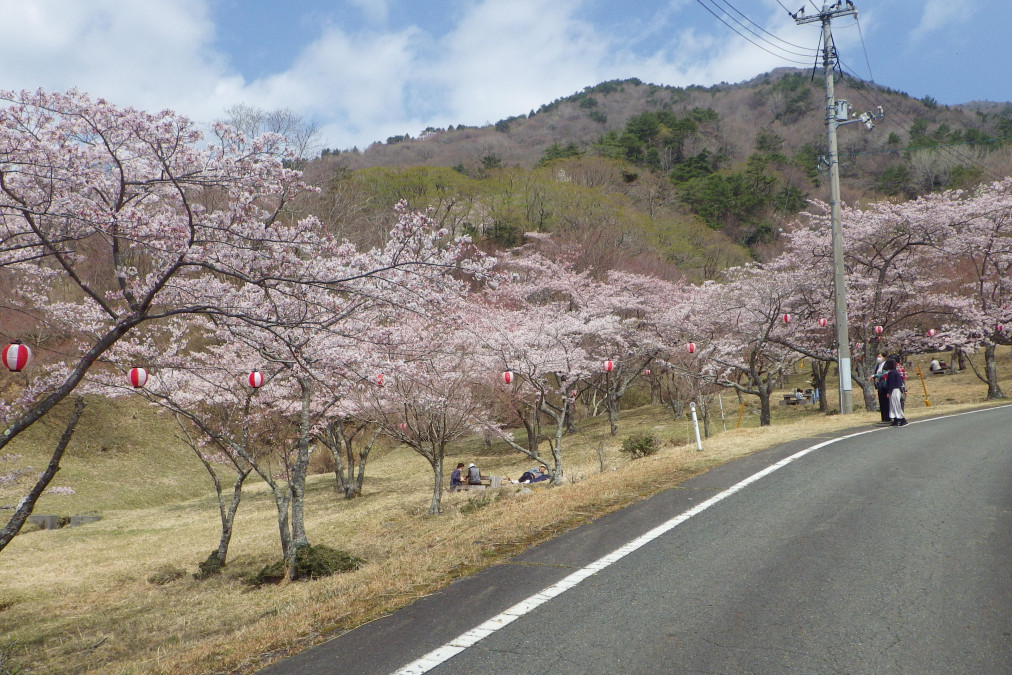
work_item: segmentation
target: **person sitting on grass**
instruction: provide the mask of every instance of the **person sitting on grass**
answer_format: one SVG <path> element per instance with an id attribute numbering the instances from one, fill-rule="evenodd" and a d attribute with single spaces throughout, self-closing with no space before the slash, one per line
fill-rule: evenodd
<path id="1" fill-rule="evenodd" d="M 547 480 L 549 480 L 551 476 L 549 475 L 545 466 L 540 466 L 536 469 L 531 469 L 523 473 L 518 482 L 522 484 L 532 483 Z"/>

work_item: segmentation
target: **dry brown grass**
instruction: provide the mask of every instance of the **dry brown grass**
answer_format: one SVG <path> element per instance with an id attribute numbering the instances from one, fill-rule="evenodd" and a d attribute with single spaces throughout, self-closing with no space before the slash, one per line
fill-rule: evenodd
<path id="1" fill-rule="evenodd" d="M 575 436 L 567 438 L 567 485 L 516 497 L 509 487 L 496 495 L 446 494 L 443 516 L 425 517 L 432 486 L 427 463 L 403 449 L 387 449 L 370 463 L 364 497 L 347 502 L 334 493 L 332 475 L 311 478 L 306 527 L 312 541 L 344 549 L 369 561 L 361 570 L 320 580 L 253 589 L 243 580 L 278 556 L 274 505 L 263 487 L 251 484 L 239 513 L 227 571 L 218 578 L 198 582 L 191 575 L 217 541 L 217 518 L 213 497 L 188 498 L 195 491 L 210 491 L 179 447 L 157 450 L 182 465 L 190 483 L 182 499 L 167 499 L 156 481 L 150 506 L 143 506 L 135 480 L 151 482 L 152 475 L 118 475 L 107 470 L 93 477 L 70 457 L 67 470 L 89 485 L 79 503 L 97 506 L 105 518 L 89 526 L 21 535 L 0 555 L 0 653 L 11 663 L 51 673 L 177 673 L 250 672 L 281 656 L 319 641 L 326 631 L 347 629 L 387 613 L 460 577 L 577 525 L 650 495 L 715 465 L 790 440 L 876 421 L 877 413 L 825 416 L 808 408 L 776 407 L 772 427 L 758 429 L 755 412 L 746 412 L 743 428 L 734 430 L 737 409 L 728 404 L 728 431 L 705 441 L 704 453 L 696 453 L 687 424 L 655 405 L 624 412 L 618 437 L 610 437 L 604 420 L 585 420 Z M 913 380 L 908 405 L 912 417 L 981 405 L 986 388 L 969 373 L 928 379 L 932 407 L 926 410 L 918 381 Z M 623 439 L 633 432 L 651 432 L 665 442 L 660 454 L 633 462 L 617 450 Z M 516 476 L 531 462 L 497 449 L 479 462 L 486 472 Z M 162 585 L 149 580 L 157 571 L 186 571 L 185 575 Z M 126 509 L 116 498 L 118 483 L 128 485 L 132 505 Z M 605 444 L 607 471 L 600 473 L 596 447 Z M 1001 372 L 1012 373 L 1012 357 L 1003 349 Z M 143 453 L 123 450 L 124 459 L 138 462 Z M 468 449 L 461 446 L 452 459 L 468 459 Z M 460 509 L 473 501 L 480 507 L 465 515 Z M 155 473 L 168 474 L 163 465 Z"/>

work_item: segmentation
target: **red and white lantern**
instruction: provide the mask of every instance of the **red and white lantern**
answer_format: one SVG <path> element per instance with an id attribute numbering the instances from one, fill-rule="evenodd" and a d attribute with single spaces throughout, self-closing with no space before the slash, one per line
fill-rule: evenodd
<path id="1" fill-rule="evenodd" d="M 644 371 L 644 375 L 649 376 L 650 376 L 652 371 L 649 369 L 645 369 Z"/>
<path id="2" fill-rule="evenodd" d="M 504 383 L 508 385 L 512 383 L 514 379 L 514 374 L 510 371 L 504 371 L 502 376 Z"/>
<path id="3" fill-rule="evenodd" d="M 694 353 L 696 350 L 696 344 L 691 342 L 687 344 L 687 349 L 688 353 Z"/>
<path id="4" fill-rule="evenodd" d="M 128 378 L 131 385 L 135 388 L 143 388 L 148 380 L 148 372 L 143 367 L 133 367 L 128 374 Z"/>
<path id="5" fill-rule="evenodd" d="M 785 324 L 789 323 L 791 319 L 791 315 L 784 313 L 782 317 L 783 321 Z"/>
<path id="6" fill-rule="evenodd" d="M 33 351 L 26 345 L 16 342 L 6 346 L 0 356 L 4 366 L 13 372 L 18 372 L 22 370 L 29 364 L 33 357 Z"/>
<path id="7" fill-rule="evenodd" d="M 605 372 L 611 372 L 613 369 L 613 362 L 609 360 L 603 362 L 603 368 Z"/>
<path id="8" fill-rule="evenodd" d="M 881 335 L 884 331 L 884 327 L 880 325 L 876 325 L 874 328 L 875 332 L 877 335 Z"/>
<path id="9" fill-rule="evenodd" d="M 928 338 L 929 337 L 933 337 L 937 334 L 936 330 L 932 328 L 927 331 Z"/>
<path id="10" fill-rule="evenodd" d="M 375 379 L 377 386 L 383 386 L 384 382 L 384 377 L 382 373 L 378 373 L 380 374 L 377 374 Z"/>
<path id="11" fill-rule="evenodd" d="M 264 382 L 264 377 L 261 371 L 254 370 L 249 373 L 248 378 L 248 383 L 251 388 L 258 388 L 262 386 Z"/>
<path id="12" fill-rule="evenodd" d="M 399 426 L 402 431 L 407 429 L 408 425 L 404 422 L 401 422 Z"/>
<path id="13" fill-rule="evenodd" d="M 828 323 L 828 322 L 826 318 L 822 318 L 818 319 L 818 325 L 821 327 L 826 327 Z"/>
<path id="14" fill-rule="evenodd" d="M 1005 327 L 1004 326 L 1003 324 L 999 323 L 1000 324 L 996 324 L 997 333 L 998 332 L 1003 332 Z"/>
<path id="15" fill-rule="evenodd" d="M 576 390 L 572 390 L 571 392 L 570 390 L 570 397 L 575 399 L 578 395 L 578 393 Z"/>

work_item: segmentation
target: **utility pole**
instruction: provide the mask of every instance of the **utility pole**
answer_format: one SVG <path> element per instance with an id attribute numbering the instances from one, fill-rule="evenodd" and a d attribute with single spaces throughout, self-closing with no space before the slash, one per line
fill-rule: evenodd
<path id="1" fill-rule="evenodd" d="M 850 120 L 849 104 L 845 101 L 835 101 L 834 76 L 837 63 L 837 56 L 831 30 L 831 23 L 834 18 L 858 15 L 852 0 L 841 1 L 833 5 L 825 4 L 817 16 L 804 16 L 804 8 L 791 15 L 798 25 L 821 22 L 823 31 L 823 63 L 826 89 L 825 106 L 828 147 L 828 165 L 830 176 L 830 197 L 832 236 L 834 290 L 840 410 L 840 414 L 851 414 L 852 407 L 851 357 L 846 296 L 846 281 L 843 251 L 837 134 L 837 128 L 843 124 L 861 121 L 870 131 L 874 126 L 873 120 L 882 116 L 880 107 L 878 116 L 865 112 L 857 119 Z"/>

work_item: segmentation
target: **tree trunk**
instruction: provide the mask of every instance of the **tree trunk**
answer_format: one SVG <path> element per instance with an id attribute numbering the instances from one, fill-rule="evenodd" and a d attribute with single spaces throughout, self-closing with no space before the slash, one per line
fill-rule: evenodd
<path id="1" fill-rule="evenodd" d="M 618 429 L 617 423 L 618 417 L 618 400 L 612 391 L 607 392 L 606 406 L 610 428 L 610 432 L 612 436 L 616 436 Z"/>
<path id="2" fill-rule="evenodd" d="M 563 462 L 561 449 L 564 430 L 564 417 L 560 416 L 556 418 L 556 426 L 555 441 L 552 445 L 552 452 L 554 464 L 551 482 L 552 485 L 563 485 Z"/>
<path id="3" fill-rule="evenodd" d="M 334 423 L 330 423 L 324 432 L 326 436 L 325 444 L 330 451 L 335 463 L 334 473 L 338 491 L 342 493 L 345 498 L 350 498 L 350 485 L 353 468 L 353 456 L 350 449 L 345 450 L 343 436 L 334 430 Z M 344 455 L 347 451 L 348 463 L 346 468 Z"/>
<path id="4" fill-rule="evenodd" d="M 1002 399 L 1006 397 L 999 385 L 998 376 L 995 357 L 996 347 L 992 342 L 985 346 L 985 369 L 988 388 L 987 400 Z"/>
<path id="5" fill-rule="evenodd" d="M 443 461 L 443 453 L 442 448 L 437 455 L 433 447 L 433 460 L 431 464 L 433 469 L 434 483 L 433 495 L 428 512 L 429 515 L 438 515 L 440 511 L 442 491 Z"/>
<path id="6" fill-rule="evenodd" d="M 62 457 L 73 435 L 85 405 L 83 397 L 77 396 L 69 420 L 47 467 L 29 493 L 19 504 L 10 520 L 0 533 L 0 552 L 18 534 L 33 511 L 37 501 L 59 470 Z"/>
<path id="7" fill-rule="evenodd" d="M 703 398 L 700 399 L 704 430 L 704 438 L 709 439 L 710 437 L 710 408 Z"/>
<path id="8" fill-rule="evenodd" d="M 772 387 L 772 382 L 760 385 L 757 389 L 760 402 L 760 426 L 769 426 L 771 422 L 770 395 L 770 390 Z"/>
<path id="9" fill-rule="evenodd" d="M 221 534 L 216 552 L 216 556 L 220 565 L 225 566 L 229 545 L 233 530 L 235 516 L 241 501 L 243 483 L 250 473 L 248 471 L 239 475 L 233 485 L 233 493 L 231 503 L 226 509 L 219 493 L 219 500 L 221 523 Z"/>
<path id="10" fill-rule="evenodd" d="M 283 558 L 289 571 L 289 579 L 295 579 L 295 547 L 292 540 L 289 509 L 291 500 L 290 491 L 287 485 L 275 484 L 271 487 L 277 511 L 279 534 Z"/>
<path id="11" fill-rule="evenodd" d="M 299 378 L 302 396 L 302 405 L 298 446 L 298 452 L 289 483 L 291 494 L 291 521 L 292 541 L 296 547 L 308 546 L 309 542 L 305 530 L 304 508 L 305 502 L 305 489 L 309 458 L 309 446 L 311 430 L 310 421 L 310 407 L 312 391 L 312 382 L 306 378 Z"/>
<path id="12" fill-rule="evenodd" d="M 877 391 L 871 378 L 874 372 L 877 363 L 870 361 L 873 365 L 869 367 L 865 365 L 865 360 L 853 362 L 854 366 L 852 370 L 852 385 L 855 384 L 861 388 L 866 411 L 873 412 L 878 409 L 878 402 Z"/>
<path id="13" fill-rule="evenodd" d="M 370 439 L 359 453 L 359 460 L 358 471 L 356 480 L 354 493 L 350 496 L 345 496 L 349 498 L 356 496 L 361 496 L 363 488 L 365 471 L 367 460 L 376 439 L 381 430 L 377 427 Z"/>

